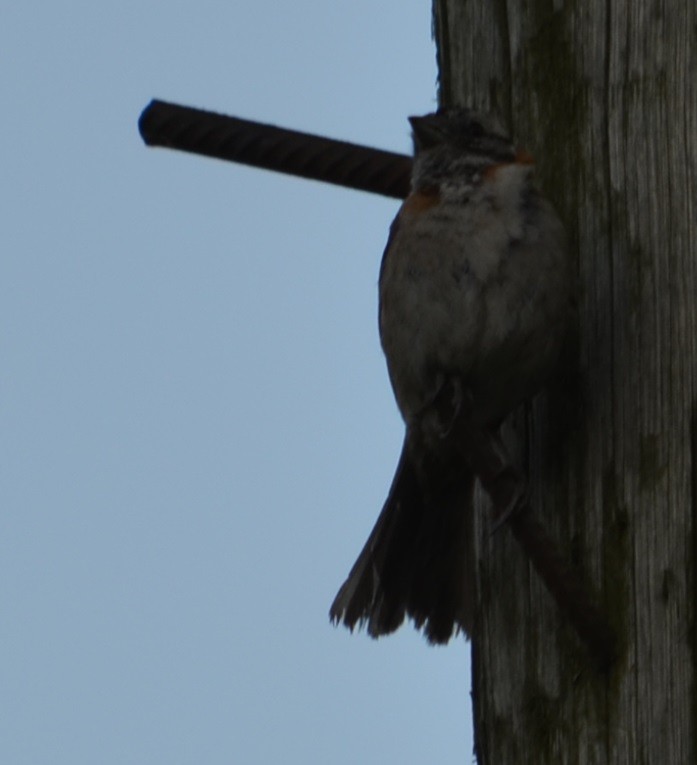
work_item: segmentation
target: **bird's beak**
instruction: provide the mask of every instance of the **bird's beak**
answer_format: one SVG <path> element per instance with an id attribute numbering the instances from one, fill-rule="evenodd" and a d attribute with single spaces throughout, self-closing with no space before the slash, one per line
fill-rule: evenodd
<path id="1" fill-rule="evenodd" d="M 415 146 L 418 149 L 426 149 L 435 145 L 443 141 L 443 135 L 442 120 L 438 114 L 430 114 L 425 116 L 415 116 L 409 117 L 409 121 L 412 127 Z"/>

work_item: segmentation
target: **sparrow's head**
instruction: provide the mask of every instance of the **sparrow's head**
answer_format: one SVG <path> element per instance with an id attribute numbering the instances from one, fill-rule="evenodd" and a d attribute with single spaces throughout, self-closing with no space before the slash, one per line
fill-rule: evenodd
<path id="1" fill-rule="evenodd" d="M 444 109 L 422 116 L 409 118 L 413 131 L 414 150 L 416 154 L 435 149 L 446 149 L 453 152 L 489 157 L 493 160 L 502 161 L 513 159 L 515 155 L 515 150 L 510 140 L 494 118 L 465 108 Z"/>
<path id="2" fill-rule="evenodd" d="M 440 186 L 444 183 L 451 185 L 451 181 L 461 181 L 469 186 L 476 184 L 483 170 L 492 165 L 514 162 L 516 158 L 516 149 L 495 118 L 464 108 L 449 108 L 418 117 L 409 117 L 413 132 L 415 160 L 413 184 L 417 187 L 425 185 Z"/>

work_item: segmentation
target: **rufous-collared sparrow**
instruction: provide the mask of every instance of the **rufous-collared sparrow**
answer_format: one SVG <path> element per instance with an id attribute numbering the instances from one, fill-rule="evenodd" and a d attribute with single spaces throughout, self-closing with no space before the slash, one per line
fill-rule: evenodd
<path id="1" fill-rule="evenodd" d="M 497 432 L 503 417 L 540 388 L 556 362 L 570 311 L 570 265 L 563 227 L 554 210 L 532 185 L 533 161 L 529 154 L 518 151 L 493 120 L 459 107 L 411 119 L 415 151 L 411 191 L 394 220 L 380 270 L 379 328 L 390 379 L 406 428 L 404 444 L 390 492 L 373 531 L 330 609 L 331 618 L 350 627 L 365 623 L 371 637 L 393 632 L 408 615 L 433 643 L 444 643 L 459 629 L 470 635 L 474 618 L 474 572 L 472 538 L 472 495 L 475 478 L 473 467 L 443 438 L 466 395 L 474 419 L 483 427 Z M 445 395 L 447 413 L 441 410 Z"/>

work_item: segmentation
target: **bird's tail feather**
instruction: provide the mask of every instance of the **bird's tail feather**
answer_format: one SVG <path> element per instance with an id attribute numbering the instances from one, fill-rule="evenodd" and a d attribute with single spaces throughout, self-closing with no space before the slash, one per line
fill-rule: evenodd
<path id="1" fill-rule="evenodd" d="M 454 631 L 462 630 L 469 636 L 472 628 L 474 599 L 474 572 L 472 542 L 472 493 L 474 477 L 466 468 L 448 481 L 419 479 L 406 439 L 397 470 L 386 502 L 371 534 L 329 610 L 333 622 L 343 622 L 349 629 L 366 624 L 369 635 L 375 637 L 392 632 L 400 626 L 406 616 L 410 617 L 432 643 L 446 643 Z M 428 483 L 429 490 L 424 492 L 423 483 Z"/>

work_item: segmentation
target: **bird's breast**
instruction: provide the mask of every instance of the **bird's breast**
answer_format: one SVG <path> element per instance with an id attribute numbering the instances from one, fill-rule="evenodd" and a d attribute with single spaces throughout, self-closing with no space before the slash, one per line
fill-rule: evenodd
<path id="1" fill-rule="evenodd" d="M 433 194 L 412 194 L 401 207 L 383 260 L 380 282 L 380 327 L 381 339 L 398 405 L 407 422 L 430 402 L 444 373 L 457 373 L 476 391 L 493 418 L 502 416 L 498 410 L 514 406 L 532 387 L 556 350 L 558 332 L 548 322 L 559 321 L 568 304 L 566 257 L 561 224 L 548 206 L 527 206 L 525 215 L 511 178 L 504 178 L 501 189 L 480 191 L 465 202 L 453 202 Z"/>

